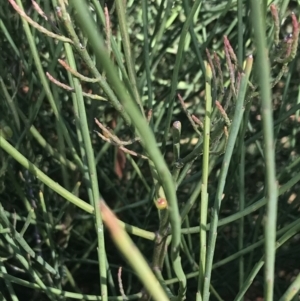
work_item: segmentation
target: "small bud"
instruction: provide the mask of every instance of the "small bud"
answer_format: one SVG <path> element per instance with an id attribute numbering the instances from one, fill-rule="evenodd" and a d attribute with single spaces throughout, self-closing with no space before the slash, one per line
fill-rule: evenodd
<path id="1" fill-rule="evenodd" d="M 155 203 L 156 206 L 158 210 L 162 210 L 167 208 L 168 206 L 167 200 L 163 198 L 160 198 L 156 200 Z"/>

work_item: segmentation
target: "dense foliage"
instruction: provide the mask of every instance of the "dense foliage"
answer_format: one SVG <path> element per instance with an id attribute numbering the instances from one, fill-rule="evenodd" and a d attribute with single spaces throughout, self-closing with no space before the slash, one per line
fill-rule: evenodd
<path id="1" fill-rule="evenodd" d="M 0 96 L 0 300 L 109 300 L 175 300 L 297 300 L 300 286 L 299 261 L 299 121 L 300 100 L 298 38 L 299 33 L 298 16 L 299 1 L 251 1 L 169 0 L 135 1 L 59 0 L 45 1 L 5 0 L 0 2 Z"/>

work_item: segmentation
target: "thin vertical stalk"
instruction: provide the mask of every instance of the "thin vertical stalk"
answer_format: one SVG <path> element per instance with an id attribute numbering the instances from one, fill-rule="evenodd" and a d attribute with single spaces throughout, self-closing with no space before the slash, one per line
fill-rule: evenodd
<path id="1" fill-rule="evenodd" d="M 3 94 L 5 97 L 6 102 L 10 110 L 16 125 L 16 127 L 19 131 L 20 129 L 20 118 L 19 118 L 16 105 L 13 100 L 9 93 L 1 76 L 0 77 L 0 86 L 2 90 Z"/>
<path id="2" fill-rule="evenodd" d="M 243 33 L 244 29 L 243 16 L 243 0 L 238 0 L 237 6 L 238 8 L 238 60 L 239 66 L 243 66 L 242 65 L 244 54 L 244 48 Z"/>
<path id="3" fill-rule="evenodd" d="M 257 68 L 258 80 L 262 104 L 261 112 L 262 116 L 264 143 L 265 162 L 266 170 L 265 186 L 267 193 L 267 208 L 265 227 L 265 253 L 266 259 L 264 281 L 265 285 L 264 290 L 264 297 L 266 301 L 273 301 L 275 256 L 276 250 L 276 231 L 277 209 L 277 204 L 278 190 L 276 182 L 276 168 L 275 161 L 274 138 L 273 128 L 274 130 L 273 118 L 272 99 L 270 81 L 271 77 L 270 72 L 270 65 L 267 50 L 265 28 L 265 15 L 262 15 L 260 3 L 254 0 L 251 0 L 251 6 L 252 10 L 251 14 L 254 33 L 254 41 L 257 51 Z"/>
<path id="4" fill-rule="evenodd" d="M 86 152 L 86 145 L 83 138 L 83 132 L 81 122 L 78 102 L 82 96 L 81 90 L 75 90 L 75 92 L 72 96 L 73 105 L 74 109 L 74 114 L 76 122 L 76 129 L 77 139 L 79 143 L 80 151 L 83 163 L 84 166 L 82 170 L 85 182 L 87 187 L 87 191 L 90 203 L 92 206 L 94 203 L 94 199 L 92 189 L 92 185 L 90 185 L 90 180 L 91 182 L 89 171 L 90 171 L 88 166 Z M 72 49 L 67 43 L 64 47 L 65 47 L 66 56 L 69 62 L 70 67 L 74 70 L 76 70 L 76 65 Z M 65 20 L 69 20 L 66 9 L 65 3 L 59 0 L 62 14 L 62 18 Z M 72 76 L 68 71 L 68 77 L 72 87 L 80 85 L 77 78 L 75 82 Z M 64 22 L 68 24 L 69 31 L 70 33 L 72 27 L 70 22 Z M 80 95 L 78 97 L 78 91 L 80 91 Z M 95 161 L 94 164 L 95 166 Z"/>
<path id="5" fill-rule="evenodd" d="M 179 175 L 180 169 L 176 164 L 180 158 L 180 147 L 181 129 L 181 122 L 179 121 L 175 121 L 173 124 L 172 130 L 173 140 L 173 147 L 174 163 L 174 167 L 172 173 L 175 184 L 176 183 Z"/>
<path id="6" fill-rule="evenodd" d="M 87 167 L 88 173 L 86 176 L 88 190 L 91 189 L 92 193 L 89 193 L 89 197 L 94 199 L 90 199 L 90 203 L 94 206 L 95 218 L 96 223 L 95 225 L 98 241 L 98 245 L 97 252 L 98 250 L 99 269 L 100 279 L 101 295 L 103 299 L 107 301 L 108 296 L 107 285 L 107 277 L 106 258 L 104 238 L 104 229 L 102 220 L 101 215 L 99 210 L 100 202 L 100 197 L 97 174 L 94 154 L 88 126 L 87 117 L 85 106 L 82 93 L 82 88 L 80 84 L 78 79 L 73 78 L 73 85 L 75 90 L 76 98 L 77 103 L 76 104 L 79 120 L 77 120 L 77 124 L 81 126 L 80 127 L 84 145 L 84 155 L 86 155 Z M 76 65 L 74 56 L 71 48 L 69 45 L 65 45 L 68 62 L 72 69 L 76 70 Z"/>
<path id="7" fill-rule="evenodd" d="M 164 33 L 167 27 L 167 21 L 173 6 L 174 1 L 172 0 L 164 0 L 162 1 L 161 1 L 157 16 L 156 17 L 157 22 L 156 23 L 154 32 L 150 40 L 151 51 L 151 55 L 148 59 L 150 64 L 151 66 L 153 62 L 153 58 L 157 55 L 158 55 L 158 50 Z M 138 85 L 140 91 L 142 91 L 144 85 L 146 74 L 146 67 L 139 79 L 139 81 Z M 157 66 L 157 61 L 152 68 L 152 72 L 155 72 L 154 71 Z M 165 7 L 165 2 L 167 3 Z M 149 2 L 147 1 L 142 1 L 145 2 Z"/>
<path id="8" fill-rule="evenodd" d="M 198 291 L 199 292 L 203 293 L 204 278 L 206 262 L 206 258 L 207 238 L 206 232 L 208 209 L 208 187 L 209 165 L 210 138 L 211 117 L 212 109 L 212 98 L 211 89 L 212 72 L 211 67 L 207 62 L 206 67 L 206 83 L 205 92 L 206 96 L 205 98 L 206 102 L 205 113 L 204 129 L 203 138 L 203 149 L 202 172 L 202 179 L 200 184 L 198 184 L 202 186 L 201 192 L 200 209 L 200 247 L 199 268 Z"/>
<path id="9" fill-rule="evenodd" d="M 240 140 L 242 144 L 241 149 L 240 156 L 239 171 L 238 175 L 239 181 L 238 179 L 239 187 L 239 211 L 243 211 L 245 207 L 245 147 L 243 143 L 244 139 L 244 135 L 241 135 Z M 239 222 L 239 227 L 238 246 L 238 250 L 242 250 L 244 246 L 243 244 L 244 238 L 244 217 L 242 217 Z M 244 256 L 239 257 L 239 287 L 241 288 L 244 282 Z"/>
<path id="10" fill-rule="evenodd" d="M 153 95 L 152 91 L 151 70 L 151 60 L 149 48 L 150 47 L 148 31 L 148 1 L 142 1 L 142 12 L 143 22 L 144 48 L 144 54 L 145 68 L 147 85 L 148 93 L 148 103 L 147 108 L 148 110 L 152 110 Z M 150 124 L 153 124 L 153 120 L 151 118 Z"/>
<path id="11" fill-rule="evenodd" d="M 212 219 L 210 227 L 209 237 L 207 251 L 207 255 L 205 275 L 203 294 L 203 301 L 209 301 L 209 290 L 212 268 L 213 259 L 216 242 L 217 234 L 218 218 L 226 180 L 227 175 L 236 140 L 240 126 L 241 121 L 243 116 L 244 108 L 244 103 L 247 85 L 249 76 L 252 69 L 253 58 L 250 55 L 247 60 L 245 71 L 241 75 L 240 87 L 238 93 L 235 111 L 232 124 L 230 130 L 227 146 L 224 157 L 219 178 L 217 190 L 214 207 L 212 213 Z"/>
<path id="12" fill-rule="evenodd" d="M 135 100 L 139 107 L 143 116 L 145 117 L 145 113 L 144 112 L 143 107 L 139 93 L 137 88 L 136 75 L 134 63 L 131 52 L 130 37 L 129 39 L 128 26 L 126 20 L 126 8 L 124 5 L 124 1 L 115 1 L 116 9 L 118 17 L 120 32 L 121 32 L 122 42 L 124 50 L 125 57 L 128 73 L 131 84 L 133 87 L 134 96 Z"/>
<path id="13" fill-rule="evenodd" d="M 250 100 L 246 106 L 246 108 L 244 116 L 243 125 L 240 132 L 238 151 L 236 152 L 240 155 L 239 170 L 237 175 L 238 177 L 237 183 L 238 181 L 239 199 L 239 211 L 243 211 L 245 208 L 245 167 L 246 163 L 245 159 L 246 153 L 246 149 L 244 140 L 249 118 L 249 115 L 251 104 Z M 244 236 L 245 238 L 244 231 L 245 227 L 244 222 L 244 217 L 241 217 L 239 224 L 238 248 L 241 251 L 244 247 Z M 244 255 L 241 255 L 239 259 L 239 284 L 240 290 L 244 284 L 245 266 Z"/>
<path id="14" fill-rule="evenodd" d="M 193 21 L 193 17 L 197 9 L 200 5 L 202 1 L 203 0 L 195 0 L 195 1 L 191 10 L 188 15 L 183 27 L 180 37 L 176 58 L 174 69 L 171 82 L 171 89 L 167 102 L 169 106 L 168 108 L 164 134 L 162 149 L 163 153 L 165 148 L 170 128 L 170 125 L 173 112 L 174 103 L 178 80 L 178 76 L 181 65 L 183 52 L 184 51 L 185 41 L 189 28 L 191 25 Z"/>
<path id="15" fill-rule="evenodd" d="M 131 93 L 133 94 L 132 87 L 130 84 L 127 72 L 124 64 L 122 55 L 119 49 L 116 41 L 114 36 L 111 35 L 110 40 L 112 51 L 116 60 L 118 66 L 121 72 L 123 81 L 125 82 L 126 86 Z M 91 0 L 94 6 L 96 14 L 104 27 L 106 23 L 105 20 L 105 15 L 100 3 L 98 0 Z"/>
<path id="16" fill-rule="evenodd" d="M 205 66 L 203 58 L 202 59 L 201 49 L 200 49 L 198 44 L 199 42 L 195 33 L 193 26 L 191 26 L 189 30 L 191 37 L 195 54 L 203 72 L 204 75 L 205 71 Z M 183 0 L 183 4 L 186 15 L 188 15 L 190 10 L 190 8 L 187 0 Z M 197 19 L 201 9 L 201 3 L 198 7 L 194 16 L 194 21 L 195 23 Z"/>

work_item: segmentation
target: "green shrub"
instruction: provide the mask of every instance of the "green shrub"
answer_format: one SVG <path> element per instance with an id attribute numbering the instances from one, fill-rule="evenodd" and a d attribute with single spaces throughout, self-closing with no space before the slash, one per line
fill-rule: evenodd
<path id="1" fill-rule="evenodd" d="M 1 3 L 1 57 L 0 184 L 1 197 L 0 212 L 1 288 L 0 295 L 3 300 L 65 300 L 69 299 L 92 300 L 256 300 L 259 296 L 267 300 L 297 300 L 300 283 L 299 270 L 294 269 L 299 260 L 299 166 L 298 135 L 299 112 L 298 17 L 291 11 L 296 3 L 285 1 L 281 4 L 254 1 L 112 1 L 106 4 L 101 1 L 64 0 L 36 1 L 7 0 Z"/>

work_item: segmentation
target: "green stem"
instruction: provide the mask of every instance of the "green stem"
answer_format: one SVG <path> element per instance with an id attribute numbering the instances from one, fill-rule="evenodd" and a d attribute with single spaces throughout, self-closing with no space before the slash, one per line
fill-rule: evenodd
<path id="1" fill-rule="evenodd" d="M 212 75 L 212 71 L 210 65 L 206 64 L 206 82 L 205 95 L 206 93 L 205 101 L 205 118 L 204 122 L 203 143 L 202 178 L 201 183 L 198 185 L 202 185 L 201 193 L 200 208 L 200 246 L 199 269 L 198 292 L 203 293 L 204 278 L 206 263 L 206 250 L 207 242 L 206 231 L 208 211 L 208 187 L 209 165 L 210 139 L 210 127 L 211 123 L 212 103 L 212 89 L 211 85 Z"/>
<path id="2" fill-rule="evenodd" d="M 104 229 L 102 220 L 99 208 L 100 204 L 100 198 L 101 198 L 99 190 L 97 174 L 95 160 L 92 143 L 90 136 L 90 131 L 88 127 L 87 116 L 83 97 L 82 92 L 82 88 L 77 78 L 73 78 L 73 86 L 75 90 L 76 98 L 76 110 L 79 114 L 77 122 L 80 128 L 83 140 L 84 148 L 84 155 L 86 156 L 88 171 L 88 181 L 87 186 L 91 188 L 93 194 L 89 196 L 93 197 L 90 201 L 94 208 L 95 218 L 95 225 L 98 241 L 98 246 L 97 250 L 98 254 L 100 280 L 101 294 L 104 301 L 107 301 L 108 294 L 107 285 L 107 270 L 106 265 L 104 237 Z M 71 48 L 69 45 L 65 45 L 68 62 L 72 69 L 76 70 L 76 65 L 74 56 Z"/>
<path id="3" fill-rule="evenodd" d="M 5 151 L 25 168 L 28 170 L 42 182 L 54 191 L 60 195 L 67 200 L 88 213 L 93 214 L 94 212 L 94 207 L 79 198 L 61 186 L 50 178 L 32 163 L 20 153 L 12 146 L 0 135 L 0 147 Z M 142 237 L 149 240 L 154 240 L 156 235 L 152 232 L 141 229 L 128 224 L 126 224 L 119 220 L 120 225 L 129 233 L 138 236 Z M 179 231 L 180 234 L 180 228 Z"/>
<path id="4" fill-rule="evenodd" d="M 296 278 L 294 280 L 290 285 L 289 287 L 279 300 L 280 301 L 291 301 L 299 291 L 300 289 L 300 274 L 298 274 Z"/>
<path id="5" fill-rule="evenodd" d="M 188 15 L 183 27 L 180 37 L 175 63 L 174 69 L 171 82 L 171 90 L 167 102 L 169 106 L 168 109 L 165 127 L 164 134 L 162 150 L 164 152 L 167 141 L 170 128 L 171 119 L 173 114 L 174 101 L 178 83 L 178 76 L 181 65 L 184 48 L 185 44 L 185 40 L 189 29 L 193 22 L 193 17 L 196 12 L 198 8 L 201 4 L 202 0 L 195 0 L 191 10 Z"/>
<path id="6" fill-rule="evenodd" d="M 116 9 L 118 16 L 119 26 L 121 34 L 123 47 L 124 51 L 127 68 L 130 81 L 132 86 L 133 86 L 134 96 L 135 100 L 139 107 L 143 116 L 145 116 L 143 108 L 143 105 L 137 88 L 136 75 L 135 71 L 134 62 L 131 52 L 131 48 L 128 30 L 128 27 L 126 19 L 126 8 L 124 5 L 124 1 L 115 1 Z"/>
<path id="7" fill-rule="evenodd" d="M 273 301 L 275 257 L 276 250 L 275 246 L 276 242 L 276 231 L 278 191 L 277 187 L 276 178 L 275 152 L 274 145 L 274 139 L 273 108 L 270 81 L 271 77 L 269 60 L 266 43 L 265 24 L 265 14 L 262 16 L 261 3 L 254 0 L 251 0 L 251 6 L 252 10 L 251 14 L 255 40 L 254 41 L 257 51 L 257 69 L 258 81 L 260 89 L 261 101 L 262 105 L 261 110 L 263 127 L 264 149 L 266 172 L 265 186 L 267 194 L 267 207 L 265 227 L 265 253 L 266 259 L 264 281 L 264 295 L 265 301 Z"/>
<path id="8" fill-rule="evenodd" d="M 265 263 L 266 265 L 266 255 L 260 259 L 252 269 L 248 277 L 243 286 L 240 290 L 234 301 L 239 301 L 243 298 L 245 293 L 249 288 L 260 269 Z M 293 227 L 291 228 L 278 239 L 275 246 L 275 250 L 282 246 L 285 242 L 292 238 L 293 236 L 299 232 L 300 228 L 300 223 L 298 223 Z M 290 299 L 282 299 L 285 301 L 292 300 Z"/>
<path id="9" fill-rule="evenodd" d="M 235 111 L 232 124 L 230 130 L 227 146 L 224 157 L 220 173 L 215 202 L 212 214 L 212 219 L 210 229 L 208 245 L 207 262 L 205 273 L 205 277 L 203 293 L 203 301 L 209 301 L 209 288 L 211 276 L 213 259 L 217 235 L 218 218 L 226 180 L 227 175 L 233 151 L 238 133 L 243 115 L 244 109 L 244 103 L 246 92 L 248 80 L 252 67 L 253 59 L 251 55 L 247 60 L 246 68 L 245 69 L 246 73 L 243 72 L 241 75 L 240 87 L 238 93 Z"/>
<path id="10" fill-rule="evenodd" d="M 98 301 L 102 301 L 101 296 L 97 295 L 90 295 L 65 291 L 56 288 L 50 287 L 45 287 L 47 286 L 42 287 L 37 284 L 30 282 L 20 278 L 15 277 L 11 275 L 1 272 L 0 273 L 0 278 L 2 278 L 7 281 L 18 284 L 19 285 L 30 288 L 34 290 L 48 292 L 59 297 L 69 298 L 72 299 L 79 300 Z M 142 297 L 142 293 L 138 293 L 133 295 L 128 295 L 127 298 L 129 300 L 136 300 Z M 116 296 L 118 297 L 111 297 L 110 296 L 109 301 L 123 301 L 125 297 L 121 296 Z M 51 298 L 50 296 L 50 300 L 54 300 Z"/>

